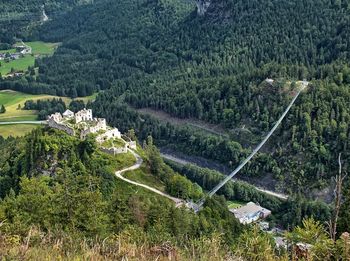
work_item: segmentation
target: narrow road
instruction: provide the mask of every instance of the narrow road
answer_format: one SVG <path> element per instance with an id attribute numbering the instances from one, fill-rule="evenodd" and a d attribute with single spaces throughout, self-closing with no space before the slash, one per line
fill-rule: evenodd
<path id="1" fill-rule="evenodd" d="M 130 184 L 131 184 L 144 188 L 157 194 L 167 198 L 175 202 L 176 206 L 179 206 L 185 203 L 183 200 L 173 197 L 167 194 L 149 186 L 130 180 L 122 176 L 123 173 L 130 171 L 135 170 L 140 168 L 143 162 L 142 158 L 136 153 L 128 148 L 128 152 L 132 153 L 136 160 L 136 163 L 132 166 L 115 172 L 115 175 L 120 179 Z"/>
<path id="2" fill-rule="evenodd" d="M 186 160 L 178 158 L 172 155 L 161 153 L 161 156 L 165 159 L 175 162 L 179 164 L 184 165 L 190 164 L 198 166 L 196 163 Z M 275 197 L 285 200 L 288 198 L 288 195 L 268 190 L 261 188 L 249 183 L 250 185 L 254 186 L 256 190 L 260 191 Z M 237 179 L 231 179 L 234 181 Z M 224 173 L 223 175 L 225 175 Z"/>
<path id="3" fill-rule="evenodd" d="M 23 124 L 28 124 L 43 125 L 47 124 L 46 121 L 8 121 L 6 122 L 0 122 L 0 125 L 8 125 Z"/>

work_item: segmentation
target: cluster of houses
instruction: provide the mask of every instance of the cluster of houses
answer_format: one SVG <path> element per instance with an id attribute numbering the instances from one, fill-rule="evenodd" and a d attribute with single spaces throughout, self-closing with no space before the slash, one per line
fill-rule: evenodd
<path id="1" fill-rule="evenodd" d="M 12 53 L 8 52 L 2 53 L 0 53 L 0 61 L 3 60 L 5 61 L 16 60 L 22 57 L 27 54 L 29 54 L 31 53 L 31 49 L 27 46 L 22 45 L 20 46 L 16 46 L 16 52 Z"/>
<path id="2" fill-rule="evenodd" d="M 0 53 L 0 61 L 4 60 L 5 61 L 17 60 L 18 59 L 22 56 L 21 55 L 20 53 Z"/>
<path id="3" fill-rule="evenodd" d="M 62 114 L 58 112 L 53 114 L 48 117 L 47 122 L 50 127 L 64 131 L 68 134 L 72 136 L 79 136 L 83 140 L 90 134 L 97 134 L 96 139 L 97 142 L 100 146 L 101 150 L 105 152 L 113 155 L 123 153 L 127 153 L 128 148 L 136 149 L 136 142 L 132 141 L 127 142 L 123 140 L 120 131 L 116 128 L 112 128 L 108 126 L 104 118 L 97 118 L 93 117 L 92 109 L 85 109 L 85 108 L 77 113 L 67 110 Z M 116 146 L 104 147 L 103 145 L 106 141 L 118 139 L 125 145 L 123 146 Z"/>

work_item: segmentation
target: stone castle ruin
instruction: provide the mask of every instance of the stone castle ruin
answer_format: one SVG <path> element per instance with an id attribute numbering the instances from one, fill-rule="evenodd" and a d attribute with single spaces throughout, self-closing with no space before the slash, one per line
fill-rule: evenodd
<path id="1" fill-rule="evenodd" d="M 96 138 L 97 143 L 100 145 L 100 149 L 105 152 L 113 155 L 123 153 L 127 153 L 129 147 L 131 149 L 136 149 L 136 142 L 133 141 L 127 142 L 124 141 L 120 132 L 117 128 L 112 128 L 107 126 L 106 119 L 102 118 L 94 118 L 93 114 L 91 109 L 84 109 L 76 113 L 67 110 L 62 114 L 57 112 L 49 116 L 47 120 L 49 127 L 61 130 L 72 136 L 78 135 L 83 141 L 89 134 L 98 134 Z M 103 147 L 103 143 L 110 140 L 114 140 L 117 139 L 121 141 L 125 144 L 121 147 L 117 147 L 113 146 L 108 148 Z"/>
<path id="2" fill-rule="evenodd" d="M 107 128 L 106 120 L 103 118 L 94 118 L 92 114 L 92 109 L 84 109 L 76 113 L 75 113 L 67 109 L 62 115 L 58 112 L 49 116 L 47 121 L 49 126 L 58 129 L 62 130 L 66 132 L 70 135 L 75 135 L 77 130 L 81 130 L 80 135 L 81 139 L 85 139 L 87 135 L 92 133 L 96 133 L 102 130 L 105 131 Z"/>
<path id="3" fill-rule="evenodd" d="M 62 122 L 63 118 L 61 114 L 60 113 L 56 113 L 49 116 L 47 121 L 49 126 L 52 128 L 58 129 L 64 131 L 68 134 L 72 136 L 76 135 L 75 134 L 75 129 L 70 126 Z"/>

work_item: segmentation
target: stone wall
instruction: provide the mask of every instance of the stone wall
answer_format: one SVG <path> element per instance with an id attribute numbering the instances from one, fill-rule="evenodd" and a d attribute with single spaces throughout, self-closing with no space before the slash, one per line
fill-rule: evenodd
<path id="1" fill-rule="evenodd" d="M 48 122 L 49 127 L 50 127 L 64 131 L 68 134 L 72 136 L 76 135 L 75 134 L 75 133 L 74 129 L 68 126 L 61 123 L 59 123 L 53 120 L 54 119 L 49 119 Z"/>
<path id="2" fill-rule="evenodd" d="M 105 153 L 113 155 L 122 154 L 127 153 L 127 147 L 125 146 L 126 147 L 118 148 L 114 148 L 116 147 L 111 148 L 107 148 L 101 147 L 100 150 Z"/>

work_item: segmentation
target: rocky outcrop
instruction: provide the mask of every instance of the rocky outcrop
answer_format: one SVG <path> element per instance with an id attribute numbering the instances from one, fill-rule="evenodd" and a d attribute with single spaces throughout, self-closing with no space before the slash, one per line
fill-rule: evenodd
<path id="1" fill-rule="evenodd" d="M 197 7 L 197 11 L 198 15 L 202 16 L 205 15 L 205 14 L 209 7 L 211 3 L 211 0 L 196 0 Z"/>
<path id="2" fill-rule="evenodd" d="M 230 23 L 233 17 L 234 0 L 196 0 L 198 17 L 199 16 L 205 16 L 206 18 L 207 23 L 214 24 L 226 25 Z"/>

